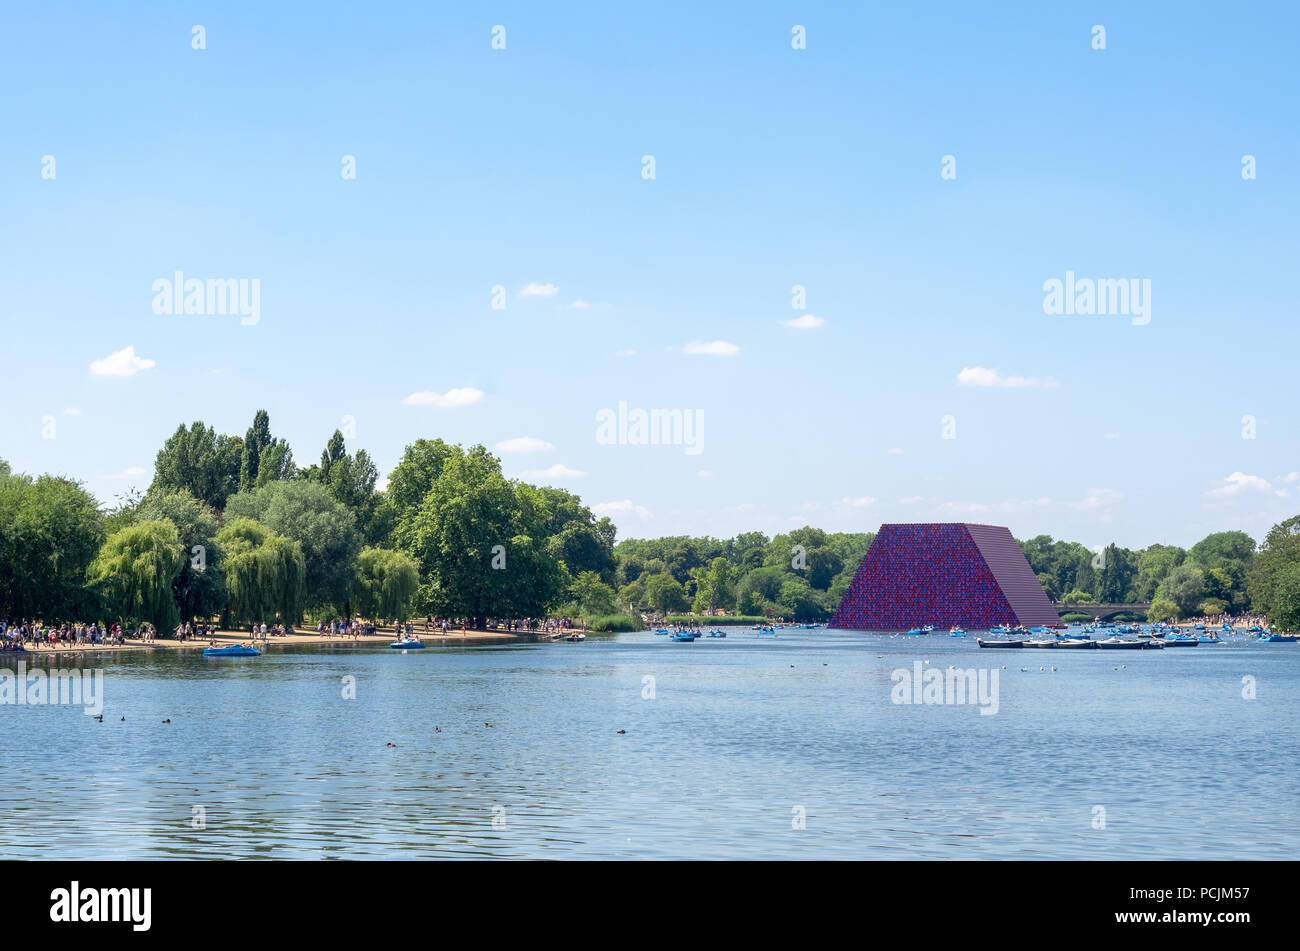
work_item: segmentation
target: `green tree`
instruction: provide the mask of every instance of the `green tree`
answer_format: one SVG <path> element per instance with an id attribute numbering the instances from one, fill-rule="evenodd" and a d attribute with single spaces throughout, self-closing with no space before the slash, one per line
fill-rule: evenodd
<path id="1" fill-rule="evenodd" d="M 1300 598 L 1300 514 L 1273 526 L 1266 536 L 1248 574 L 1248 592 L 1253 609 L 1265 613 L 1272 624 L 1288 629 L 1300 628 L 1300 612 L 1296 601 Z"/>
<path id="2" fill-rule="evenodd" d="M 218 532 L 217 543 L 224 553 L 224 575 L 228 593 L 227 622 L 237 624 L 268 621 L 278 616 L 283 623 L 297 623 L 302 618 L 305 590 L 306 565 L 302 549 L 297 542 L 276 533 L 251 518 L 235 517 Z"/>
<path id="3" fill-rule="evenodd" d="M 109 609 L 125 628 L 134 627 L 140 622 L 148 622 L 161 632 L 168 632 L 175 627 L 178 617 L 173 594 L 173 582 L 181 567 L 183 551 L 176 526 L 166 518 L 139 522 L 110 536 L 88 569 L 87 582 L 100 592 Z"/>
<path id="4" fill-rule="evenodd" d="M 183 490 L 217 510 L 223 509 L 229 496 L 238 489 L 243 445 L 239 438 L 221 435 L 201 422 L 195 421 L 188 430 L 181 424 L 156 455 L 154 479 L 150 491 L 162 492 Z"/>
<path id="5" fill-rule="evenodd" d="M 582 571 L 573 581 L 569 588 L 569 597 L 577 615 L 589 618 L 615 613 L 616 603 L 616 593 L 601 580 L 601 576 L 596 571 Z"/>
<path id="6" fill-rule="evenodd" d="M 20 474 L 0 475 L 0 617 L 58 622 L 66 620 L 82 620 L 98 611 L 98 599 L 86 586 L 86 571 L 105 539 L 104 518 L 93 497 L 76 482 L 52 476 L 32 477 Z"/>
<path id="7" fill-rule="evenodd" d="M 655 610 L 664 615 L 684 612 L 690 603 L 682 586 L 671 573 L 665 572 L 650 576 L 645 582 L 645 596 Z"/>
<path id="8" fill-rule="evenodd" d="M 1156 599 L 1172 602 L 1176 606 L 1180 617 L 1186 617 L 1194 614 L 1197 607 L 1203 599 L 1205 579 L 1204 571 L 1188 563 L 1172 570 L 1161 585 L 1156 594 Z"/>
<path id="9" fill-rule="evenodd" d="M 362 550 L 359 557 L 359 568 L 354 590 L 353 602 L 359 614 L 367 618 L 403 621 L 409 617 L 419 590 L 420 579 L 418 565 L 414 559 L 402 552 L 367 547 Z"/>
<path id="10" fill-rule="evenodd" d="M 216 542 L 218 519 L 214 511 L 185 491 L 149 493 L 136 507 L 134 515 L 137 522 L 167 520 L 176 527 L 182 551 L 182 561 L 172 583 L 172 592 L 179 617 L 185 621 L 219 615 L 225 606 L 226 592 L 221 573 L 221 551 Z"/>
<path id="11" fill-rule="evenodd" d="M 467 618 L 476 625 L 488 617 L 539 617 L 559 602 L 570 580 L 564 565 L 544 550 L 545 501 L 536 488 L 504 478 L 499 461 L 479 445 L 463 451 L 458 445 L 439 459 L 439 471 L 413 515 L 402 515 L 393 534 L 400 546 L 418 561 L 424 581 L 422 600 L 438 614 Z"/>
<path id="12" fill-rule="evenodd" d="M 250 518 L 297 543 L 305 560 L 305 597 L 307 606 L 313 610 L 332 606 L 348 614 L 351 595 L 356 578 L 362 541 L 354 516 L 320 484 L 304 480 L 273 482 L 247 493 L 242 492 L 230 498 L 225 513 L 225 518 Z"/>

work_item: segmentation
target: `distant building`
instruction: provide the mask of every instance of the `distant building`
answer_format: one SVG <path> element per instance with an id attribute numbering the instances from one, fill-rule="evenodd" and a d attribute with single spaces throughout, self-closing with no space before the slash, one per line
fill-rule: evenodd
<path id="1" fill-rule="evenodd" d="M 1060 619 L 1007 527 L 966 523 L 883 524 L 830 622 L 833 627 L 868 630 L 904 630 L 928 624 L 943 628 L 958 624 L 970 629 L 985 629 L 1001 624 L 1032 626 L 1060 623 Z"/>

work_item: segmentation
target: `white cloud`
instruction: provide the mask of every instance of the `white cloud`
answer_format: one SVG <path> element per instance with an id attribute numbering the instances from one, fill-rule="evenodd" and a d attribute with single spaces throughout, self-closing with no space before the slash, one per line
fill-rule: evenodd
<path id="1" fill-rule="evenodd" d="M 453 388 L 442 394 L 432 391 L 422 391 L 413 393 L 404 398 L 403 404 L 413 406 L 432 406 L 442 408 L 449 408 L 467 406 L 479 402 L 484 395 L 483 391 L 469 387 L 464 388 Z"/>
<path id="2" fill-rule="evenodd" d="M 157 366 L 154 360 L 137 357 L 133 346 L 129 346 L 106 357 L 91 362 L 89 367 L 92 374 L 100 376 L 129 377 L 142 370 L 147 370 Z"/>
<path id="3" fill-rule="evenodd" d="M 1050 387 L 1057 385 L 1051 378 L 1042 379 L 1016 376 L 1008 377 L 1002 375 L 998 370 L 977 366 L 964 368 L 957 374 L 957 381 L 960 385 L 980 387 L 1005 388 Z"/>
<path id="4" fill-rule="evenodd" d="M 78 408 L 73 407 L 69 407 L 63 411 L 65 415 L 69 416 L 78 417 L 82 415 L 82 411 Z"/>
<path id="5" fill-rule="evenodd" d="M 804 314 L 798 317 L 783 321 L 786 326 L 800 330 L 809 330 L 822 327 L 826 323 L 825 319 L 811 314 Z"/>
<path id="6" fill-rule="evenodd" d="M 1278 481 L 1288 483 L 1296 482 L 1300 477 L 1300 472 L 1292 472 L 1284 476 L 1279 477 Z"/>
<path id="7" fill-rule="evenodd" d="M 1220 485 L 1204 493 L 1211 497 L 1226 498 L 1236 496 L 1248 491 L 1272 491 L 1273 487 L 1269 482 L 1261 477 L 1236 471 L 1224 479 Z"/>
<path id="8" fill-rule="evenodd" d="M 1106 488 L 1094 488 L 1087 490 L 1084 498 L 1080 502 L 1075 503 L 1074 507 L 1085 511 L 1092 511 L 1107 508 L 1122 499 L 1122 494 L 1115 490 Z"/>
<path id="9" fill-rule="evenodd" d="M 587 473 L 579 470 L 573 469 L 558 463 L 546 469 L 527 470 L 519 474 L 519 478 L 527 480 L 553 478 L 557 479 L 586 477 Z"/>
<path id="10" fill-rule="evenodd" d="M 591 506 L 592 512 L 599 516 L 607 516 L 612 518 L 625 515 L 632 516 L 643 522 L 653 519 L 651 512 L 643 506 L 633 503 L 629 498 L 621 501 L 613 501 L 595 504 Z"/>
<path id="11" fill-rule="evenodd" d="M 1112 432 L 1104 434 L 1104 438 L 1108 440 L 1118 440 L 1120 437 L 1120 433 L 1116 432 Z"/>
<path id="12" fill-rule="evenodd" d="M 707 478 L 712 477 L 713 474 L 711 470 L 703 469 L 698 471 L 698 476 L 702 478 Z"/>
<path id="13" fill-rule="evenodd" d="M 887 450 L 888 454 L 895 455 L 901 455 L 904 453 L 903 449 L 895 447 Z"/>
<path id="14" fill-rule="evenodd" d="M 874 504 L 877 500 L 873 497 L 866 496 L 860 497 L 846 497 L 841 500 L 841 504 L 855 508 L 862 508 Z"/>
<path id="15" fill-rule="evenodd" d="M 524 297 L 537 296 L 551 297 L 557 294 L 559 289 L 556 285 L 549 283 L 543 284 L 535 282 L 530 282 L 521 289 L 520 295 Z"/>
<path id="16" fill-rule="evenodd" d="M 99 476 L 104 480 L 123 480 L 133 478 L 137 478 L 146 475 L 148 470 L 142 467 L 127 467 L 122 472 L 109 475 Z"/>
<path id="17" fill-rule="evenodd" d="M 689 355 L 699 355 L 729 357 L 734 356 L 740 352 L 740 347 L 735 344 L 720 340 L 709 342 L 695 341 L 685 345 L 684 352 Z"/>
<path id="18" fill-rule="evenodd" d="M 923 501 L 923 497 L 919 496 L 909 496 L 899 500 L 899 504 L 915 504 Z"/>
<path id="19" fill-rule="evenodd" d="M 615 356 L 621 358 L 635 356 L 638 352 L 634 349 L 623 349 L 615 352 Z"/>
<path id="20" fill-rule="evenodd" d="M 591 305 L 585 300 L 580 298 L 575 300 L 569 305 L 573 309 L 586 309 Z"/>
<path id="21" fill-rule="evenodd" d="M 526 453 L 552 451 L 555 445 L 544 440 L 533 437 L 517 437 L 499 442 L 494 447 L 495 451 L 502 453 Z"/>

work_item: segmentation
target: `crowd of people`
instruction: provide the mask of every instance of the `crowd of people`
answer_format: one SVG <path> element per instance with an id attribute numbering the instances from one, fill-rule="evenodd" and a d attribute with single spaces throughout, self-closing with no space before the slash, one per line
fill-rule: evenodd
<path id="1" fill-rule="evenodd" d="M 38 622 L 11 623 L 0 620 L 0 649 L 6 652 L 48 648 L 54 650 L 91 645 L 122 645 L 126 636 L 140 636 L 148 639 L 152 637 L 152 629 L 146 625 L 139 631 L 123 632 L 119 624 L 106 625 L 101 622 L 85 623 L 63 623 L 59 625 L 49 625 Z"/>
<path id="2" fill-rule="evenodd" d="M 47 648 L 52 650 L 87 645 L 120 646 L 129 638 L 149 643 L 157 639 L 158 633 L 152 625 L 143 622 L 138 629 L 123 631 L 121 624 L 106 624 L 102 622 L 47 624 L 39 622 L 16 623 L 0 621 L 0 651 L 15 651 Z M 515 633 L 542 634 L 564 632 L 578 629 L 578 622 L 566 617 L 541 618 L 494 618 L 485 622 L 488 630 Z M 385 633 L 373 620 L 335 620 L 317 622 L 315 630 L 319 637 L 355 639 Z M 209 621 L 179 623 L 171 633 L 176 642 L 205 641 L 214 644 L 219 625 Z M 423 633 L 465 633 L 469 627 L 467 619 L 427 616 L 423 622 Z M 297 634 L 292 624 L 259 622 L 248 625 L 248 632 L 254 641 Z M 394 623 L 391 629 L 398 635 L 415 636 L 419 622 L 408 620 Z M 580 628 L 585 631 L 586 626 L 583 620 Z"/>

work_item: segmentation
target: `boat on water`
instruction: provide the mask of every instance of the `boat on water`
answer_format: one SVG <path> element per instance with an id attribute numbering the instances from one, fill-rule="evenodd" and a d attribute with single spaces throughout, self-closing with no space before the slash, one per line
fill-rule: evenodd
<path id="1" fill-rule="evenodd" d="M 1201 642 L 1198 638 L 1178 637 L 1171 636 L 1163 639 L 1163 647 L 1197 647 Z"/>
<path id="2" fill-rule="evenodd" d="M 1058 647 L 1060 643 L 1056 638 L 1049 639 L 1030 639 L 1022 641 L 1024 648 L 1050 649 L 1054 649 Z"/>
<path id="3" fill-rule="evenodd" d="M 707 633 L 706 637 L 715 638 L 726 638 L 726 633 L 718 630 L 714 630 Z"/>
<path id="4" fill-rule="evenodd" d="M 1139 650 L 1148 647 L 1147 643 L 1137 640 L 1128 640 L 1117 637 L 1111 637 L 1095 642 L 1100 649 L 1135 649 Z"/>
<path id="5" fill-rule="evenodd" d="M 581 632 L 573 632 L 568 634 L 565 639 L 570 642 L 581 642 L 586 640 L 586 635 Z"/>
<path id="6" fill-rule="evenodd" d="M 688 632 L 682 632 L 671 635 L 671 641 L 678 642 L 693 642 L 696 638 L 696 636 Z"/>
<path id="7" fill-rule="evenodd" d="M 426 645 L 418 639 L 413 638 L 409 639 L 400 639 L 389 644 L 389 648 L 396 649 L 406 650 L 413 649 L 423 649 Z"/>
<path id="8" fill-rule="evenodd" d="M 261 651 L 255 648 L 241 644 L 217 648 L 210 647 L 203 650 L 204 657 L 246 657 L 261 656 Z"/>
<path id="9" fill-rule="evenodd" d="M 949 636 L 960 637 L 966 637 L 968 632 L 962 627 L 958 625 L 950 629 Z"/>
<path id="10" fill-rule="evenodd" d="M 1065 639 L 1057 641 L 1055 645 L 1057 649 L 1098 649 L 1098 643 L 1090 639 Z"/>
<path id="11" fill-rule="evenodd" d="M 1013 648 L 1018 649 L 1024 647 L 1024 642 L 1020 640 L 985 640 L 981 638 L 977 638 L 977 643 L 980 648 Z"/>
<path id="12" fill-rule="evenodd" d="M 1267 636 L 1268 637 L 1260 638 L 1267 642 L 1278 643 L 1289 643 L 1296 642 L 1298 635 L 1294 634 L 1286 634 L 1274 633 Z"/>

